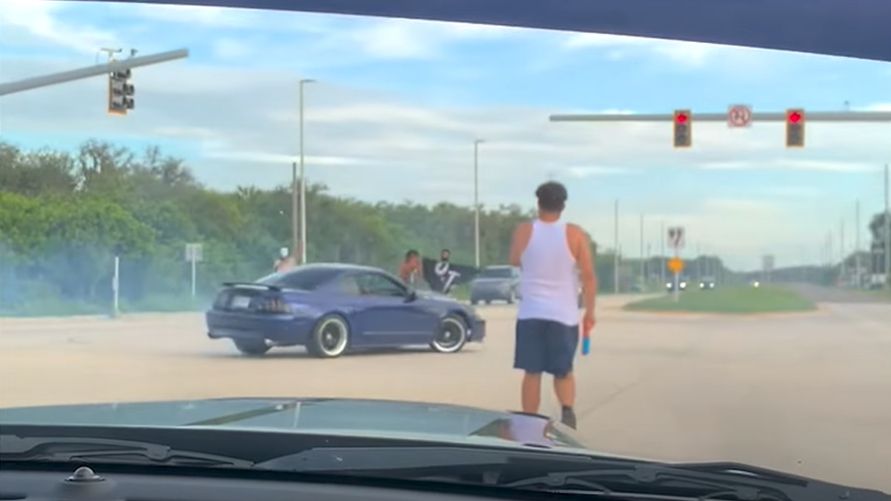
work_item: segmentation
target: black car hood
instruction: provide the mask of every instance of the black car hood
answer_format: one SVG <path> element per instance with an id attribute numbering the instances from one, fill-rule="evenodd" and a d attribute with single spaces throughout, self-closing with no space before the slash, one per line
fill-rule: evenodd
<path id="1" fill-rule="evenodd" d="M 454 405 L 391 401 L 348 399 L 247 399 L 220 399 L 27 407 L 0 409 L 0 425 L 61 425 L 172 428 L 192 427 L 201 428 L 215 427 L 228 429 L 306 433 L 411 439 L 465 444 L 496 445 L 558 449 L 569 452 L 590 453 L 572 434 L 570 430 L 543 416 L 519 413 L 494 411 Z"/>

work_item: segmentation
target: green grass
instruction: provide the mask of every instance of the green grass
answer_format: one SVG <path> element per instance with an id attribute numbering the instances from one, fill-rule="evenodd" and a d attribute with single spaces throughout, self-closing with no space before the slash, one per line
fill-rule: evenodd
<path id="1" fill-rule="evenodd" d="M 868 293 L 881 299 L 887 300 L 891 301 L 891 289 L 885 288 L 887 289 L 883 289 L 870 291 Z"/>
<path id="2" fill-rule="evenodd" d="M 811 311 L 816 308 L 814 303 L 794 292 L 780 287 L 764 287 L 758 288 L 743 286 L 734 287 L 730 286 L 707 291 L 693 291 L 681 292 L 679 301 L 675 302 L 672 294 L 639 301 L 628 304 L 625 309 L 635 311 L 688 312 L 709 313 L 740 314 L 779 312 Z"/>
<path id="3" fill-rule="evenodd" d="M 51 295 L 42 298 L 29 300 L 13 306 L 0 306 L 0 317 L 31 317 L 54 316 L 98 315 L 111 315 L 113 305 L 81 302 L 61 298 Z M 187 294 L 176 294 L 174 295 L 149 295 L 134 303 L 124 300 L 120 302 L 119 309 L 121 314 L 134 313 L 165 313 L 199 311 L 204 311 L 213 301 L 206 297 L 200 297 L 193 299 Z"/>

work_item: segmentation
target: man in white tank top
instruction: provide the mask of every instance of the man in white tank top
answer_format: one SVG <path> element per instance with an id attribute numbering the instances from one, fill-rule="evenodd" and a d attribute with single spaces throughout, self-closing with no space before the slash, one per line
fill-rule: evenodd
<path id="1" fill-rule="evenodd" d="M 538 413 L 541 397 L 541 374 L 546 371 L 554 376 L 554 389 L 562 410 L 561 422 L 573 428 L 577 425 L 574 409 L 575 383 L 573 375 L 573 361 L 579 340 L 578 288 L 581 281 L 584 297 L 584 313 L 582 317 L 582 328 L 587 336 L 595 322 L 594 313 L 596 282 L 590 239 L 580 227 L 560 221 L 567 197 L 566 187 L 556 182 L 543 183 L 536 191 L 539 214 L 534 221 L 520 224 L 514 233 L 510 258 L 512 264 L 520 267 L 520 300 L 517 323 L 514 367 L 525 371 L 521 391 L 523 412 Z"/>

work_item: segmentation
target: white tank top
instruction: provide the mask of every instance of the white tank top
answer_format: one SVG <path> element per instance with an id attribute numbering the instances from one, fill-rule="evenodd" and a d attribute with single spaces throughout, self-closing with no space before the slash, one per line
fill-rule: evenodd
<path id="1" fill-rule="evenodd" d="M 527 245 L 521 256 L 519 319 L 539 319 L 556 321 L 569 326 L 573 326 L 579 324 L 579 311 L 578 304 L 579 282 L 577 266 L 567 241 L 567 225 L 561 221 L 550 223 L 536 219 L 532 224 L 532 232 Z"/>

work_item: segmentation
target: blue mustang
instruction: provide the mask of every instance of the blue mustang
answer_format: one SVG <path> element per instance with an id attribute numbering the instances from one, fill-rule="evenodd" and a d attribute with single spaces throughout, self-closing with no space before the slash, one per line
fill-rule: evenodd
<path id="1" fill-rule="evenodd" d="M 485 334 L 485 323 L 472 308 L 447 297 L 411 290 L 390 274 L 376 268 L 337 264 L 315 264 L 302 266 L 288 272 L 272 274 L 252 283 L 226 283 L 206 316 L 208 335 L 211 339 L 230 338 L 241 353 L 261 356 L 272 347 L 302 345 L 313 355 L 325 358 L 338 357 L 351 348 L 428 345 L 438 352 L 453 353 L 461 350 L 467 341 L 482 341 Z"/>

